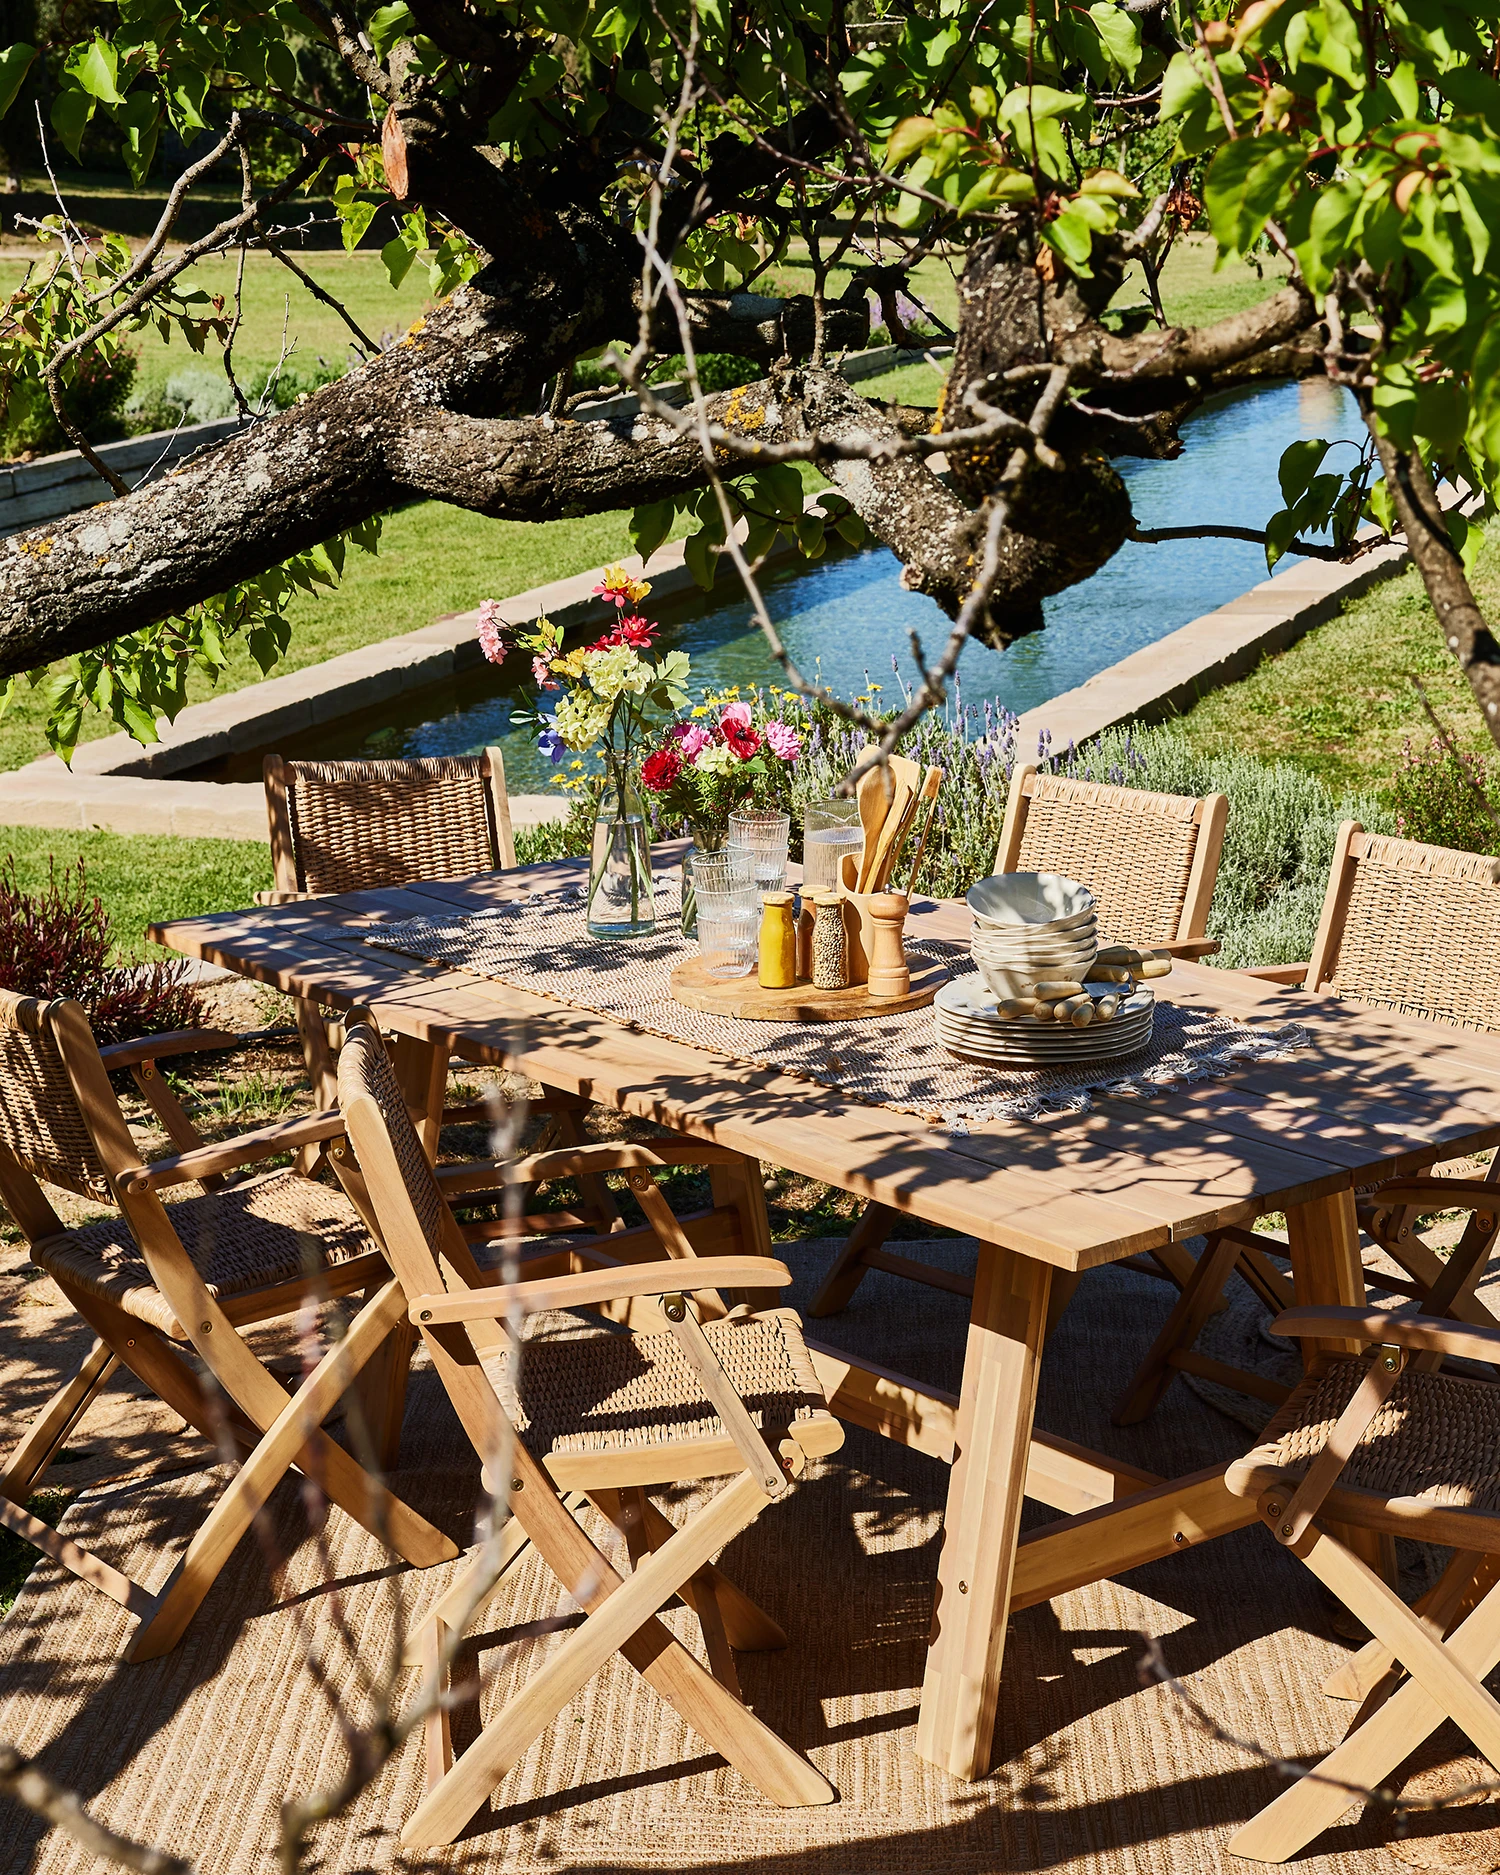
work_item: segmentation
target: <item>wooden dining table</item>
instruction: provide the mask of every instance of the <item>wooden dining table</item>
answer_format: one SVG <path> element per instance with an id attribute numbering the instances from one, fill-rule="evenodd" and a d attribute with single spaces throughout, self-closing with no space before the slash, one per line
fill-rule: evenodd
<path id="1" fill-rule="evenodd" d="M 750 1066 L 473 973 L 430 965 L 363 941 L 370 928 L 409 918 L 481 911 L 544 885 L 578 878 L 577 864 L 561 862 L 514 872 L 313 899 L 156 925 L 149 935 L 170 948 L 339 1011 L 366 1004 L 406 1051 L 405 1080 L 438 1109 L 450 1055 L 519 1071 L 555 1088 L 729 1148 L 978 1240 L 978 1255 L 959 1396 L 811 1342 L 830 1405 L 842 1417 L 951 1465 L 917 1741 L 920 1755 L 966 1780 L 988 1770 L 1009 1613 L 1254 1523 L 1256 1506 L 1227 1493 L 1220 1466 L 1166 1481 L 1036 1428 L 1033 1409 L 1054 1280 L 1172 1246 L 1207 1229 L 1284 1211 L 1296 1294 L 1302 1303 L 1355 1304 L 1366 1299 L 1354 1197 L 1356 1189 L 1500 1142 L 1500 1036 L 1453 1030 L 1393 1012 L 1288 992 L 1231 971 L 1184 962 L 1154 988 L 1173 1003 L 1243 1021 L 1302 1026 L 1307 1043 L 1286 1060 L 1242 1064 L 1214 1080 L 1168 1087 L 1148 1101 L 1094 1094 L 1090 1112 L 978 1124 L 965 1134 L 768 1068 Z M 963 905 L 917 900 L 908 934 L 964 938 L 969 925 Z M 1022 1504 L 1028 1496 L 1063 1514 L 1021 1534 Z"/>

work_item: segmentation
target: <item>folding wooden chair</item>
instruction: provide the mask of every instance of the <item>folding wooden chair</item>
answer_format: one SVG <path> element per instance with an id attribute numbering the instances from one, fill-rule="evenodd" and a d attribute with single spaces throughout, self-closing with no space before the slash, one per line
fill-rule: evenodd
<path id="1" fill-rule="evenodd" d="M 1500 1363 L 1500 1332 L 1427 1315 L 1401 1318 L 1355 1307 L 1308 1306 L 1290 1309 L 1272 1323 L 1278 1334 L 1376 1345 L 1358 1359 L 1321 1357 L 1268 1425 L 1257 1446 L 1225 1475 L 1229 1490 L 1254 1501 L 1276 1541 L 1299 1557 L 1375 1637 L 1324 1685 L 1324 1691 L 1362 1702 L 1345 1740 L 1318 1766 L 1242 1827 L 1226 1846 L 1231 1854 L 1272 1862 L 1293 1857 L 1348 1809 L 1354 1793 L 1385 1785 L 1396 1768 L 1448 1716 L 1500 1770 L 1500 1705 L 1480 1684 L 1500 1661 L 1500 1497 L 1495 1458 L 1500 1446 L 1500 1384 L 1435 1370 L 1446 1355 Z M 1332 1524 L 1451 1547 L 1456 1552 L 1436 1585 L 1411 1608 L 1323 1524 Z"/>
<path id="2" fill-rule="evenodd" d="M 1500 1029 L 1500 859 L 1366 833 L 1353 821 L 1341 825 L 1310 962 L 1247 970 L 1260 979 L 1422 1016 L 1425 1020 L 1490 1031 Z M 1275 1403 L 1286 1393 L 1261 1377 L 1205 1358 L 1192 1345 L 1232 1268 L 1237 1268 L 1270 1308 L 1286 1308 L 1293 1300 L 1291 1282 L 1271 1261 L 1285 1246 L 1245 1229 L 1211 1234 L 1193 1277 L 1115 1411 L 1116 1424 L 1136 1423 L 1154 1410 L 1178 1371 L 1192 1372 Z M 1370 1272 L 1373 1283 L 1430 1305 L 1435 1284 L 1447 1286 L 1456 1262 L 1443 1262 L 1416 1233 L 1419 1217 L 1463 1203 L 1463 1188 L 1452 1180 L 1427 1177 L 1388 1182 L 1356 1194 L 1359 1224 L 1407 1273 Z M 1467 1276 L 1451 1297 L 1452 1313 L 1476 1325 L 1496 1326 L 1495 1318 L 1473 1294 L 1500 1230 L 1499 1188 L 1474 1211 L 1455 1255 Z M 1500 1176 L 1500 1154 L 1486 1176 Z"/>
<path id="3" fill-rule="evenodd" d="M 444 1710 L 428 1718 L 427 1791 L 401 1836 L 408 1847 L 449 1843 L 536 1738 L 618 1650 L 703 1737 L 774 1801 L 787 1806 L 827 1802 L 836 1794 L 822 1776 L 747 1709 L 738 1696 L 732 1648 L 786 1644 L 777 1626 L 713 1568 L 710 1558 L 791 1487 L 809 1456 L 839 1449 L 843 1429 L 829 1412 L 793 1312 L 737 1305 L 726 1318 L 716 1291 L 783 1286 L 790 1273 L 772 1258 L 693 1256 L 650 1174 L 646 1148 L 614 1148 L 637 1158 L 644 1209 L 660 1231 L 653 1256 L 629 1265 L 481 1288 L 412 1126 L 373 1023 L 351 1026 L 339 1062 L 340 1099 L 389 1257 L 440 1376 L 499 1496 L 507 1492 L 514 1522 L 588 1616 L 455 1762 Z M 498 1326 L 512 1310 L 621 1307 L 655 1301 L 650 1331 L 510 1341 Z M 437 1692 L 444 1670 L 446 1619 L 458 1596 L 472 1612 L 501 1566 L 482 1549 L 472 1568 L 488 1572 L 450 1592 L 424 1625 L 425 1691 Z M 625 1535 L 634 1568 L 623 1579 L 575 1519 L 563 1492 L 584 1493 Z M 649 1500 L 649 1489 L 720 1477 L 731 1481 L 677 1529 Z M 661 1623 L 658 1612 L 678 1593 L 699 1615 L 711 1669 L 706 1671 Z M 448 1290 L 442 1262 L 472 1286 Z M 523 1162 L 508 1175 L 528 1183 L 539 1169 Z M 712 1156 L 715 1149 L 682 1142 L 680 1151 Z"/>
<path id="4" fill-rule="evenodd" d="M 234 1042 L 218 1032 L 179 1033 L 99 1050 L 79 1005 L 0 994 L 0 1194 L 43 1268 L 99 1337 L 82 1368 L 43 1410 L 5 1462 L 0 1484 L 0 1521 L 139 1617 L 128 1658 L 153 1658 L 175 1645 L 240 1537 L 289 1466 L 315 1474 L 328 1497 L 418 1567 L 456 1557 L 452 1542 L 395 1496 L 319 1428 L 404 1321 L 403 1297 L 355 1206 L 344 1193 L 286 1169 L 232 1183 L 224 1176 L 306 1143 L 328 1141 L 343 1155 L 343 1123 L 336 1111 L 277 1125 L 217 1145 L 203 1146 L 164 1084 L 156 1090 L 175 1110 L 176 1155 L 144 1165 L 108 1077 L 127 1067 L 149 1088 L 158 1058 Z M 216 1445 L 225 1435 L 244 1455 L 238 1470 L 162 1586 L 153 1593 L 62 1536 L 23 1508 L 62 1445 L 118 1364 L 123 1366 Z M 295 1315 L 304 1303 L 364 1290 L 366 1299 L 347 1330 L 290 1395 L 240 1336 L 241 1328 Z M 119 1211 L 105 1220 L 66 1229 L 37 1181 L 43 1180 Z M 165 1206 L 158 1191 L 194 1180 L 210 1190 Z M 195 1350 L 223 1395 L 208 1391 L 178 1350 Z M 396 1375 L 381 1377 L 400 1409 L 405 1361 Z"/>
<path id="5" fill-rule="evenodd" d="M 1206 937 L 1207 920 L 1220 860 L 1228 809 L 1227 796 L 1181 797 L 1042 774 L 1034 764 L 1017 767 L 1012 777 L 995 869 L 998 874 L 1022 871 L 1060 873 L 1087 885 L 1097 899 L 1101 942 L 1124 942 L 1194 958 L 1215 952 L 1219 945 Z M 973 1280 L 882 1248 L 898 1214 L 886 1206 L 869 1204 L 846 1241 L 808 1310 L 812 1317 L 827 1317 L 846 1307 L 870 1267 L 929 1286 L 971 1296 Z M 1183 1286 L 1194 1272 L 1193 1258 L 1176 1245 L 1132 1263 Z M 1054 1277 L 1052 1314 L 1054 1321 L 1070 1297 L 1077 1281 Z"/>

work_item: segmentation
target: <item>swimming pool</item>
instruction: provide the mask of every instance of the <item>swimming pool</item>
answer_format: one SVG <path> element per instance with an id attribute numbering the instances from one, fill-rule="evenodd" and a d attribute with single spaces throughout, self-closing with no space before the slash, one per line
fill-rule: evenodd
<path id="1" fill-rule="evenodd" d="M 976 642 L 965 649 L 959 672 L 966 701 L 990 698 L 1017 714 L 1044 703 L 1174 629 L 1238 596 L 1266 576 L 1263 549 L 1252 543 L 1204 540 L 1127 546 L 1091 579 L 1045 602 L 1047 629 L 998 652 Z M 1276 471 L 1284 447 L 1312 435 L 1356 443 L 1364 433 L 1352 396 L 1321 378 L 1232 391 L 1210 400 L 1184 428 L 1184 454 L 1173 463 L 1125 459 L 1117 465 L 1128 487 L 1142 528 L 1213 522 L 1260 527 L 1281 504 Z M 819 563 L 783 562 L 764 576 L 766 603 L 796 662 L 842 695 L 872 682 L 893 689 L 892 656 L 910 677 L 909 633 L 915 627 L 931 657 L 940 650 L 949 622 L 932 600 L 901 589 L 897 559 L 884 547 L 827 554 Z M 392 700 L 378 708 L 281 739 L 279 751 L 292 758 L 387 757 L 471 753 L 492 742 L 501 745 L 512 790 L 542 790 L 554 772 L 509 717 L 524 669 L 517 658 L 508 667 L 471 669 L 454 681 Z M 661 645 L 690 652 L 695 686 L 775 682 L 779 673 L 731 568 L 724 568 L 712 594 L 691 593 L 645 609 L 663 622 Z M 211 765 L 215 779 L 259 778 L 259 750 Z M 1340 449 L 1329 466 L 1351 459 Z"/>

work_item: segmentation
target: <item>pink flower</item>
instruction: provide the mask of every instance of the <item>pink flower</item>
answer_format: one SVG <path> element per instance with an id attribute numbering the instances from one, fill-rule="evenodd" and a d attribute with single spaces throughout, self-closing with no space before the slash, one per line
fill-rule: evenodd
<path id="1" fill-rule="evenodd" d="M 684 759 L 693 760 L 705 749 L 713 745 L 716 739 L 713 731 L 699 722 L 686 726 L 686 730 L 680 740 L 679 746 Z"/>
<path id="2" fill-rule="evenodd" d="M 803 746 L 801 736 L 793 726 L 773 718 L 765 726 L 764 739 L 776 755 L 785 762 L 795 762 L 800 756 Z"/>
<path id="3" fill-rule="evenodd" d="M 621 617 L 611 636 L 612 642 L 625 644 L 639 650 L 651 647 L 659 627 L 639 616 Z"/>
<path id="4" fill-rule="evenodd" d="M 538 655 L 532 658 L 532 671 L 533 681 L 543 690 L 551 690 L 559 687 L 556 680 L 552 678 L 548 659 L 544 656 Z"/>
<path id="5" fill-rule="evenodd" d="M 478 642 L 487 660 L 497 665 L 505 661 L 506 649 L 503 637 L 504 621 L 499 618 L 499 602 L 494 600 L 481 601 L 479 608 Z"/>
<path id="6" fill-rule="evenodd" d="M 726 740 L 729 725 L 736 724 L 745 729 L 751 729 L 752 715 L 750 704 L 737 702 L 724 707 L 720 716 L 720 727 L 726 731 Z"/>

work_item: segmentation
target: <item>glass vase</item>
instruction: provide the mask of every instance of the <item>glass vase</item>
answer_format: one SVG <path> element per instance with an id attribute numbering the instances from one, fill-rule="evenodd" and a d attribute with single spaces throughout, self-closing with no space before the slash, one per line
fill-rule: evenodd
<path id="1" fill-rule="evenodd" d="M 649 832 L 641 804 L 632 789 L 609 788 L 602 796 L 595 824 L 591 856 L 587 926 L 590 936 L 620 938 L 652 934 L 655 927 Z"/>
<path id="2" fill-rule="evenodd" d="M 689 829 L 693 843 L 690 852 L 684 856 L 681 871 L 681 933 L 685 939 L 697 936 L 697 901 L 692 879 L 690 861 L 692 852 L 712 853 L 722 850 L 727 836 L 725 829 L 703 825 L 691 825 Z"/>

